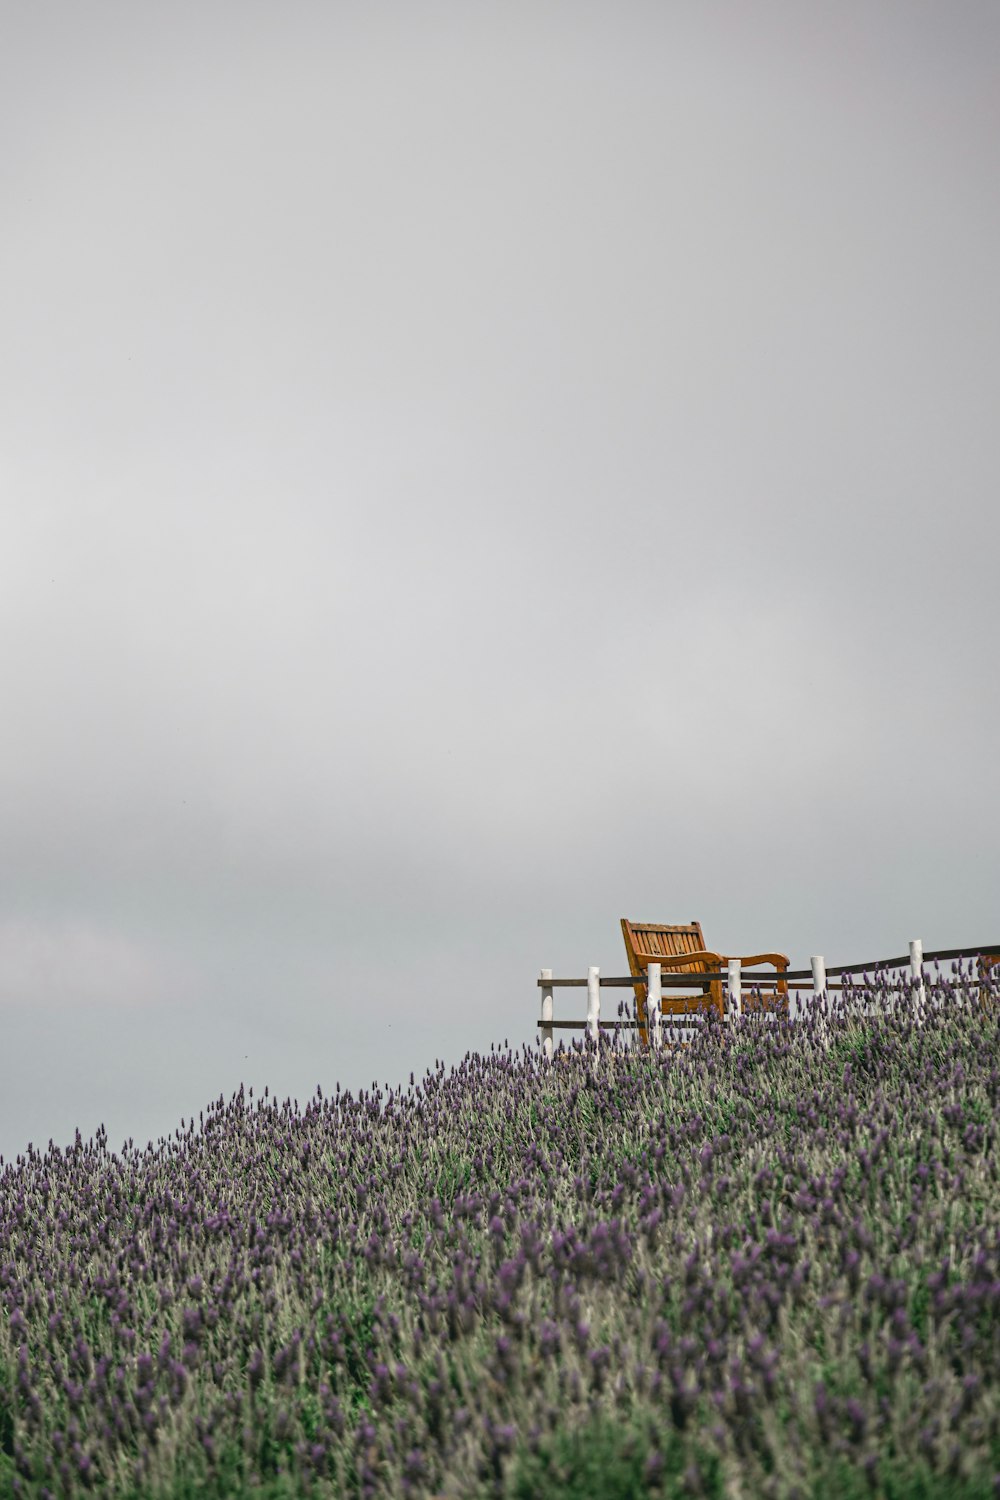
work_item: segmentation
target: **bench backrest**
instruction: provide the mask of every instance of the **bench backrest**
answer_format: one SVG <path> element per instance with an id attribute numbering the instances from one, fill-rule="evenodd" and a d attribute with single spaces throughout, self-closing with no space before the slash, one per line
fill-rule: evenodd
<path id="1" fill-rule="evenodd" d="M 669 1015 L 691 1014 L 707 1002 L 719 1012 L 720 1016 L 724 1013 L 723 988 L 720 980 L 699 982 L 697 977 L 719 967 L 718 961 L 700 960 L 687 964 L 671 964 L 670 959 L 705 951 L 706 947 L 700 923 L 693 921 L 688 924 L 668 924 L 633 922 L 623 918 L 621 924 L 631 974 L 642 981 L 634 986 L 638 1010 L 639 1027 L 642 1043 L 646 1045 L 646 960 L 638 958 L 638 954 L 649 954 L 661 958 L 661 972 L 691 975 L 694 995 L 686 995 L 673 988 L 663 991 L 662 1012 Z"/>
<path id="2" fill-rule="evenodd" d="M 658 956 L 662 955 L 662 968 L 666 971 L 690 973 L 705 973 L 708 966 L 704 961 L 685 965 L 670 965 L 670 959 L 707 950 L 700 923 L 693 921 L 686 925 L 631 922 L 622 918 L 622 929 L 630 961 L 632 974 L 645 973 L 645 966 L 638 967 L 635 957 L 636 949 Z"/>

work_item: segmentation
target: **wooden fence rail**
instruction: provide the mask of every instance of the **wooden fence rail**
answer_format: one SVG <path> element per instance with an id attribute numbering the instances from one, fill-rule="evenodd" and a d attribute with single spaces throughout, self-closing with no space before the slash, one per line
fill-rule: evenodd
<path id="1" fill-rule="evenodd" d="M 789 970 L 781 974 L 743 976 L 739 959 L 730 960 L 726 971 L 706 971 L 695 974 L 663 974 L 661 963 L 649 962 L 647 978 L 647 1009 L 652 1012 L 652 1038 L 654 1047 L 662 1046 L 663 988 L 699 990 L 701 995 L 691 997 L 693 1007 L 699 1006 L 712 981 L 726 980 L 729 1005 L 725 1019 L 742 1015 L 742 990 L 747 989 L 752 993 L 775 989 L 780 981 L 788 991 L 807 991 L 827 1015 L 829 991 L 856 991 L 874 982 L 902 992 L 917 992 L 918 1016 L 926 1001 L 924 965 L 952 961 L 961 969 L 962 960 L 977 961 L 979 980 L 989 982 L 993 968 L 1000 968 L 1000 945 L 936 951 L 924 955 L 921 940 L 911 940 L 908 955 L 884 960 L 827 967 L 822 955 L 811 956 L 810 969 Z M 600 1021 L 600 992 L 602 988 L 634 988 L 635 975 L 601 977 L 599 967 L 589 967 L 587 978 L 556 978 L 550 969 L 542 969 L 537 983 L 541 991 L 541 1016 L 536 1026 L 541 1030 L 545 1057 L 552 1058 L 554 1030 L 586 1029 L 595 1042 L 600 1031 L 637 1030 L 638 1020 L 607 1022 Z M 555 1020 L 553 1013 L 555 988 L 588 988 L 586 1020 Z M 830 975 L 862 975 L 862 984 L 850 981 L 831 982 Z M 672 1028 L 682 1030 L 690 1028 L 684 1017 L 671 1014 Z M 909 973 L 900 979 L 888 980 L 888 972 L 908 969 Z"/>

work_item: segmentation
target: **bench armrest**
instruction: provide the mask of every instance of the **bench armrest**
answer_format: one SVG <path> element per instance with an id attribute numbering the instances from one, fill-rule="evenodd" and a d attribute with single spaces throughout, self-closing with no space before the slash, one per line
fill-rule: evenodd
<path id="1" fill-rule="evenodd" d="M 704 950 L 681 955 L 659 955 L 636 949 L 634 955 L 637 962 L 645 968 L 651 962 L 659 962 L 664 968 L 669 969 L 697 962 L 707 962 L 713 967 L 724 968 L 732 958 L 738 958 L 742 966 L 750 966 L 768 963 L 780 969 L 786 969 L 789 964 L 788 956 L 778 953 L 765 953 L 741 957 L 737 955 L 724 955 Z"/>
<path id="2" fill-rule="evenodd" d="M 750 966 L 765 963 L 769 963 L 780 969 L 787 969 L 789 962 L 788 956 L 778 953 L 765 953 L 738 958 L 742 966 Z M 727 958 L 723 961 L 728 963 L 729 959 Z M 732 955 L 733 959 L 740 956 Z"/>
<path id="3" fill-rule="evenodd" d="M 670 969 L 691 963 L 712 961 L 715 965 L 721 967 L 726 960 L 718 953 L 704 950 L 678 955 L 664 955 L 649 953 L 638 949 L 634 951 L 634 956 L 639 963 L 646 967 L 651 962 L 658 962 L 665 968 Z"/>

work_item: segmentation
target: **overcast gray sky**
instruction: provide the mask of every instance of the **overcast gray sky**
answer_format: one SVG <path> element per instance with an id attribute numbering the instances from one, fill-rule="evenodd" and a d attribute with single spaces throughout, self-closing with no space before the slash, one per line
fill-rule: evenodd
<path id="1" fill-rule="evenodd" d="M 618 918 L 701 922 L 710 945 L 842 962 L 1000 940 L 996 676 L 1000 452 L 1000 8 L 992 3 L 469 3 L 7 4 L 0 9 L 0 1030 L 0 1153 L 96 1130 L 145 1144 L 242 1082 L 286 1096 L 396 1082 L 494 1043 L 535 1044 L 539 971 L 624 973 Z M 580 993 L 557 998 L 557 1016 L 584 1011 Z"/>

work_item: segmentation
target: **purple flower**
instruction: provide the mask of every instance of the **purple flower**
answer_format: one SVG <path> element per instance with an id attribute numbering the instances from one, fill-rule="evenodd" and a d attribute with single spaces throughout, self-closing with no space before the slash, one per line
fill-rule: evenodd
<path id="1" fill-rule="evenodd" d="M 844 1409 L 847 1418 L 851 1426 L 851 1437 L 853 1442 L 859 1444 L 863 1441 L 867 1427 L 867 1415 L 861 1403 L 855 1398 L 847 1398 Z"/>

